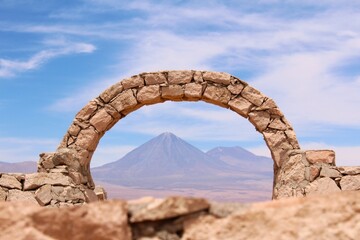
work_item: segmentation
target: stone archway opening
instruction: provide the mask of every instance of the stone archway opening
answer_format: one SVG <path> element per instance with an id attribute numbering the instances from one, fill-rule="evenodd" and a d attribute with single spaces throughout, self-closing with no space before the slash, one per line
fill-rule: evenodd
<path id="1" fill-rule="evenodd" d="M 94 179 L 95 184 L 105 188 L 109 198 L 132 199 L 148 196 L 161 197 L 172 195 L 177 195 L 205 197 L 214 201 L 235 202 L 251 202 L 271 199 L 273 172 L 273 161 L 269 158 L 253 156 L 244 150 L 251 146 L 266 148 L 261 135 L 254 131 L 252 125 L 244 118 L 239 118 L 237 113 L 205 102 L 168 102 L 160 104 L 146 106 L 130 114 L 103 136 L 93 156 L 91 163 L 104 159 L 108 159 L 107 165 L 96 167 L 92 166 L 91 173 Z M 121 158 L 116 154 L 104 154 L 106 149 L 117 149 L 130 143 L 138 148 Z M 163 138 L 169 132 L 170 138 Z M 132 141 L 134 135 L 138 141 Z M 125 141 L 129 136 L 130 142 Z M 173 154 L 168 154 L 169 150 Z M 199 163 L 198 159 L 203 159 Z"/>
<path id="2" fill-rule="evenodd" d="M 293 129 L 273 100 L 240 79 L 229 74 L 220 72 L 192 71 L 167 71 L 139 74 L 123 80 L 113 85 L 87 104 L 76 116 L 55 153 L 49 155 L 45 153 L 39 163 L 39 171 L 47 171 L 54 166 L 61 164 L 67 165 L 69 169 L 69 174 L 76 183 L 85 185 L 91 189 L 95 187 L 90 171 L 90 162 L 93 154 L 102 136 L 120 120 L 130 113 L 145 105 L 157 104 L 166 101 L 202 101 L 232 110 L 250 121 L 258 132 L 262 134 L 274 161 L 274 190 L 276 187 L 279 170 L 288 160 L 288 152 L 300 148 Z M 274 193 L 272 197 L 276 198 L 278 194 Z M 46 164 L 51 160 L 52 164 Z"/>

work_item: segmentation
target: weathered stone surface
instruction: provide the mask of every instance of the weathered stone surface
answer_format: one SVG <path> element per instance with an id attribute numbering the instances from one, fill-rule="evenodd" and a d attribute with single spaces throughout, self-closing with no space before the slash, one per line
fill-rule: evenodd
<path id="1" fill-rule="evenodd" d="M 200 71 L 195 71 L 194 76 L 193 75 L 194 80 L 196 83 L 200 83 L 204 82 L 202 75 L 202 72 Z"/>
<path id="2" fill-rule="evenodd" d="M 162 98 L 172 100 L 181 100 L 184 95 L 184 89 L 179 85 L 168 85 L 170 86 L 161 87 L 161 93 Z"/>
<path id="3" fill-rule="evenodd" d="M 110 102 L 113 98 L 114 98 L 120 93 L 123 91 L 123 87 L 121 82 L 119 82 L 106 89 L 101 95 L 100 93 L 100 98 L 106 103 Z"/>
<path id="4" fill-rule="evenodd" d="M 164 74 L 162 73 L 148 73 L 144 74 L 146 85 L 150 85 L 166 83 L 166 78 Z"/>
<path id="5" fill-rule="evenodd" d="M 249 120 L 256 128 L 259 132 L 261 132 L 267 128 L 270 122 L 270 115 L 268 112 L 264 111 L 253 111 L 248 114 L 249 116 Z"/>
<path id="6" fill-rule="evenodd" d="M 68 131 L 69 134 L 73 136 L 77 136 L 81 129 L 80 126 L 77 125 L 73 123 L 69 128 Z"/>
<path id="7" fill-rule="evenodd" d="M 322 177 L 326 177 L 335 178 L 340 177 L 342 176 L 339 171 L 338 171 L 335 169 L 331 168 L 328 166 L 323 166 L 321 169 L 320 176 Z"/>
<path id="8" fill-rule="evenodd" d="M 12 202 L 26 202 L 26 204 L 37 205 L 38 205 L 38 203 L 35 198 L 34 193 L 29 191 L 22 191 L 17 189 L 13 189 L 8 191 L 7 201 Z"/>
<path id="9" fill-rule="evenodd" d="M 168 80 L 169 84 L 181 84 L 190 83 L 193 77 L 193 72 L 191 71 L 169 71 L 168 74 Z"/>
<path id="10" fill-rule="evenodd" d="M 241 97 L 237 97 L 230 101 L 229 102 L 228 104 L 232 110 L 233 110 L 242 116 L 247 118 L 250 111 L 253 105 L 252 103 L 251 103 L 247 100 Z"/>
<path id="11" fill-rule="evenodd" d="M 99 200 L 100 200 L 98 197 L 96 193 L 93 190 L 86 188 L 84 191 L 85 198 L 86 202 L 90 203 L 91 202 L 95 202 Z M 100 199 L 102 200 L 106 200 L 104 199 Z"/>
<path id="12" fill-rule="evenodd" d="M 49 185 L 53 185 L 68 186 L 72 184 L 72 182 L 71 178 L 60 173 L 35 173 L 31 174 L 27 174 L 24 183 L 24 190 L 28 190 L 35 189 L 39 188 L 39 187 L 47 184 Z"/>
<path id="13" fill-rule="evenodd" d="M 53 155 L 52 161 L 56 167 L 56 168 L 63 169 L 67 170 L 67 168 L 78 170 L 80 169 L 80 164 L 78 160 L 78 155 L 77 157 L 78 152 L 74 149 L 68 148 L 59 148 Z"/>
<path id="14" fill-rule="evenodd" d="M 197 100 L 201 99 L 202 95 L 202 90 L 203 86 L 201 84 L 195 83 L 190 83 L 185 85 L 185 97 L 190 100 Z"/>
<path id="15" fill-rule="evenodd" d="M 243 97 L 252 103 L 257 106 L 261 106 L 263 103 L 265 99 L 265 96 L 259 92 L 259 91 L 255 89 L 250 86 L 246 86 L 242 91 L 241 94 Z"/>
<path id="16" fill-rule="evenodd" d="M 137 76 L 133 76 L 129 78 L 125 79 L 121 81 L 122 85 L 125 90 L 128 89 L 136 87 L 140 87 L 144 86 L 144 81 L 140 76 L 136 75 Z"/>
<path id="17" fill-rule="evenodd" d="M 12 203 L 0 203 L 0 228 L 1 230 L 0 239 L 42 239 L 50 240 L 65 239 L 80 240 L 84 239 L 91 240 L 96 240 L 100 239 L 105 240 L 131 240 L 131 231 L 128 225 L 127 216 L 126 203 L 121 201 L 113 201 L 109 202 L 94 203 L 78 207 L 74 207 L 58 209 L 56 208 L 45 208 L 30 206 L 24 206 Z"/>
<path id="18" fill-rule="evenodd" d="M 331 164 L 335 164 L 335 152 L 332 150 L 308 150 L 310 151 L 306 151 L 306 157 L 309 162 L 313 164 L 318 163 L 324 163 Z"/>
<path id="19" fill-rule="evenodd" d="M 218 83 L 228 85 L 230 84 L 231 76 L 230 74 L 222 72 L 204 72 L 203 75 L 202 74 L 204 80 L 209 81 L 216 83 Z"/>
<path id="20" fill-rule="evenodd" d="M 289 185 L 292 187 L 301 182 L 305 180 L 305 165 L 302 158 L 302 154 L 295 154 L 297 155 L 290 156 L 289 161 L 285 162 L 281 170 L 282 172 L 281 179 L 277 182 L 281 182 L 281 184 Z"/>
<path id="21" fill-rule="evenodd" d="M 163 199 L 145 198 L 135 201 L 129 201 L 130 221 L 134 223 L 137 222 L 147 221 L 151 220 L 151 221 L 171 218 L 207 209 L 210 207 L 209 203 L 205 199 L 201 199 L 182 197 L 168 197 L 170 198 Z"/>
<path id="22" fill-rule="evenodd" d="M 292 130 L 286 130 L 285 133 L 286 137 L 288 141 L 293 147 L 295 149 L 300 149 L 299 143 L 298 143 L 295 132 Z"/>
<path id="23" fill-rule="evenodd" d="M 113 119 L 107 112 L 105 109 L 100 109 L 90 120 L 90 124 L 94 126 L 95 127 L 97 131 L 102 132 L 106 130 L 108 126 L 112 123 Z"/>
<path id="24" fill-rule="evenodd" d="M 309 167 L 309 181 L 311 182 L 315 180 L 320 174 L 320 167 L 312 165 L 312 166 Z"/>
<path id="25" fill-rule="evenodd" d="M 11 189 L 22 189 L 21 183 L 16 179 L 16 177 L 6 174 L 2 174 L 2 176 L 0 178 L 0 186 L 5 187 Z"/>
<path id="26" fill-rule="evenodd" d="M 215 104 L 221 106 L 226 106 L 230 99 L 231 95 L 231 93 L 224 87 L 211 86 L 207 86 L 203 95 L 203 97 L 204 101 Z"/>
<path id="27" fill-rule="evenodd" d="M 138 104 L 136 99 L 131 89 L 128 89 L 119 94 L 114 100 L 110 102 L 110 105 L 115 108 L 118 112 L 129 109 L 134 107 Z"/>
<path id="28" fill-rule="evenodd" d="M 291 240 L 306 239 L 310 240 L 327 239 L 335 240 L 340 239 L 357 239 L 360 229 L 360 213 L 359 215 L 360 203 L 358 200 L 360 196 L 359 192 L 349 192 L 345 194 L 335 194 L 318 197 L 287 199 L 251 205 L 248 210 L 232 214 L 225 218 L 216 218 L 212 216 L 202 216 L 197 219 L 185 222 L 185 228 L 182 240 L 217 240 L 221 239 L 232 240 L 244 239 L 261 240 L 275 240 L 282 239 Z"/>
<path id="29" fill-rule="evenodd" d="M 332 179 L 327 177 L 323 177 L 325 178 L 319 178 L 314 181 L 308 185 L 305 189 L 306 195 L 322 194 L 327 193 L 325 194 L 332 193 L 341 191 L 340 189 Z"/>
<path id="30" fill-rule="evenodd" d="M 75 145 L 79 147 L 89 151 L 93 151 L 95 150 L 100 139 L 100 137 L 99 133 L 97 133 L 93 127 L 89 127 L 89 128 L 81 130 L 76 140 Z"/>
<path id="31" fill-rule="evenodd" d="M 161 100 L 160 91 L 160 87 L 157 85 L 153 85 L 151 86 L 146 86 L 140 89 L 137 95 L 137 100 L 141 103 L 146 104 L 150 104 L 159 102 Z"/>
<path id="32" fill-rule="evenodd" d="M 357 175 L 353 176 L 349 175 L 341 178 L 340 183 L 341 189 L 344 191 L 356 191 L 360 190 L 360 175 Z"/>
<path id="33" fill-rule="evenodd" d="M 245 86 L 241 84 L 237 84 L 235 85 L 230 85 L 226 88 L 233 94 L 236 95 L 240 94 L 243 89 Z"/>
<path id="34" fill-rule="evenodd" d="M 223 218 L 228 216 L 236 212 L 237 213 L 248 210 L 248 209 L 250 206 L 250 204 L 243 203 L 229 202 L 211 202 L 210 205 L 209 213 L 214 216 L 218 218 Z"/>
<path id="35" fill-rule="evenodd" d="M 3 201 L 5 201 L 7 197 L 7 193 L 4 189 L 0 187 L 0 202 Z"/>
<path id="36" fill-rule="evenodd" d="M 107 198 L 107 194 L 106 190 L 102 187 L 100 186 L 96 186 L 94 190 L 94 192 L 96 195 L 99 201 L 100 200 L 106 200 Z"/>
<path id="37" fill-rule="evenodd" d="M 286 130 L 288 127 L 285 123 L 280 120 L 282 119 L 276 118 L 274 119 L 273 119 L 269 125 L 269 129 L 270 128 L 278 130 Z"/>
<path id="38" fill-rule="evenodd" d="M 43 186 L 36 190 L 35 193 L 35 198 L 41 206 L 44 206 L 48 204 L 52 200 L 51 185 L 43 185 Z"/>
<path id="39" fill-rule="evenodd" d="M 81 109 L 75 117 L 77 119 L 79 119 L 83 121 L 88 120 L 91 116 L 97 109 L 98 107 L 96 101 L 92 100 L 82 109 Z"/>
<path id="40" fill-rule="evenodd" d="M 337 168 L 340 172 L 341 173 L 344 175 L 353 175 L 360 174 L 360 167 L 352 167 L 348 166 L 350 167 L 337 167 Z"/>

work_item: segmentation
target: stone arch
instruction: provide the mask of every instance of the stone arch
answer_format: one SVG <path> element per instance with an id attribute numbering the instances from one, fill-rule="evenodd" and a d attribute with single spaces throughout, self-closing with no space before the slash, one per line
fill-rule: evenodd
<path id="1" fill-rule="evenodd" d="M 38 172 L 51 172 L 51 169 L 58 165 L 67 165 L 69 174 L 76 184 L 82 184 L 92 189 L 94 185 L 90 171 L 90 162 L 93 154 L 102 136 L 120 120 L 130 113 L 145 105 L 149 105 L 169 101 L 203 101 L 229 109 L 248 119 L 258 132 L 262 134 L 274 161 L 274 190 L 280 188 L 281 175 L 285 172 L 280 170 L 285 166 L 289 159 L 289 153 L 300 148 L 294 130 L 274 101 L 238 78 L 227 73 L 218 72 L 187 70 L 189 71 L 166 71 L 142 73 L 123 80 L 116 83 L 107 89 L 78 112 L 55 153 L 41 155 L 38 168 Z M 277 198 L 278 194 L 273 192 L 273 198 Z"/>

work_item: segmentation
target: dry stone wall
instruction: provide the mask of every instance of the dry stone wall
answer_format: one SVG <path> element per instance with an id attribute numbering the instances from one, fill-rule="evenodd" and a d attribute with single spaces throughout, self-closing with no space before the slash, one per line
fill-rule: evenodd
<path id="1" fill-rule="evenodd" d="M 40 205 L 51 206 L 60 206 L 72 204 L 80 204 L 106 198 L 106 193 L 102 190 L 96 189 L 90 173 L 90 162 L 93 154 L 102 136 L 120 120 L 141 107 L 166 101 L 203 101 L 232 110 L 248 120 L 263 137 L 271 153 L 274 164 L 274 174 L 273 199 L 340 191 L 360 191 L 360 167 L 335 167 L 335 153 L 331 150 L 301 151 L 294 130 L 274 101 L 238 78 L 227 73 L 189 70 L 190 71 L 166 71 L 146 73 L 142 73 L 120 81 L 107 89 L 78 112 L 55 153 L 41 153 L 38 165 L 38 173 L 30 174 L 0 174 L 0 200 L 12 201 L 16 199 L 27 199 L 34 202 L 34 198 Z"/>

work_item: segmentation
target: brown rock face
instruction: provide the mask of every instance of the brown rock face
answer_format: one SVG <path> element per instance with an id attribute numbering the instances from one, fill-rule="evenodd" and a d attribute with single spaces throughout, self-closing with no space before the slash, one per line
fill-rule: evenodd
<path id="1" fill-rule="evenodd" d="M 313 150 L 311 151 L 306 151 L 306 157 L 309 162 L 313 164 L 318 163 L 322 163 L 335 164 L 335 155 L 334 151 L 330 150 Z"/>
<path id="2" fill-rule="evenodd" d="M 22 187 L 20 182 L 13 176 L 5 174 L 2 174 L 1 178 L 0 176 L 0 186 L 1 186 L 12 189 L 21 189 Z"/>
<path id="3" fill-rule="evenodd" d="M 342 190 L 349 191 L 356 191 L 360 190 L 360 175 L 355 175 L 357 176 L 345 176 L 341 179 L 340 184 Z"/>
<path id="4" fill-rule="evenodd" d="M 75 207 L 59 209 L 53 209 L 30 206 L 25 206 L 18 204 L 0 203 L 0 227 L 1 231 L 0 240 L 11 239 L 29 239 L 66 240 L 70 239 L 77 240 L 89 239 L 99 240 L 112 239 L 131 240 L 131 232 L 127 222 L 127 216 L 126 203 L 121 201 L 114 201 L 112 202 L 103 202 L 100 204 L 90 204 L 79 207 Z"/>
<path id="5" fill-rule="evenodd" d="M 129 202 L 130 221 L 134 223 L 139 222 L 152 220 L 158 220 L 170 218 L 188 214 L 209 208 L 209 203 L 204 199 L 191 198 L 181 197 L 168 197 L 170 198 L 162 199 L 146 198 L 138 200 L 139 201 Z"/>
<path id="6" fill-rule="evenodd" d="M 185 223 L 185 231 L 182 240 L 217 240 L 221 239 L 232 240 L 244 239 L 261 240 L 276 240 L 280 239 L 293 240 L 301 239 L 314 240 L 323 239 L 332 240 L 357 239 L 360 232 L 360 209 L 360 202 L 358 201 L 360 193 L 356 192 L 349 193 L 345 193 L 328 196 L 302 198 L 282 200 L 264 203 L 255 204 L 246 211 L 242 210 L 234 213 L 225 218 L 216 218 L 209 215 L 200 217 L 195 220 L 191 220 Z"/>

